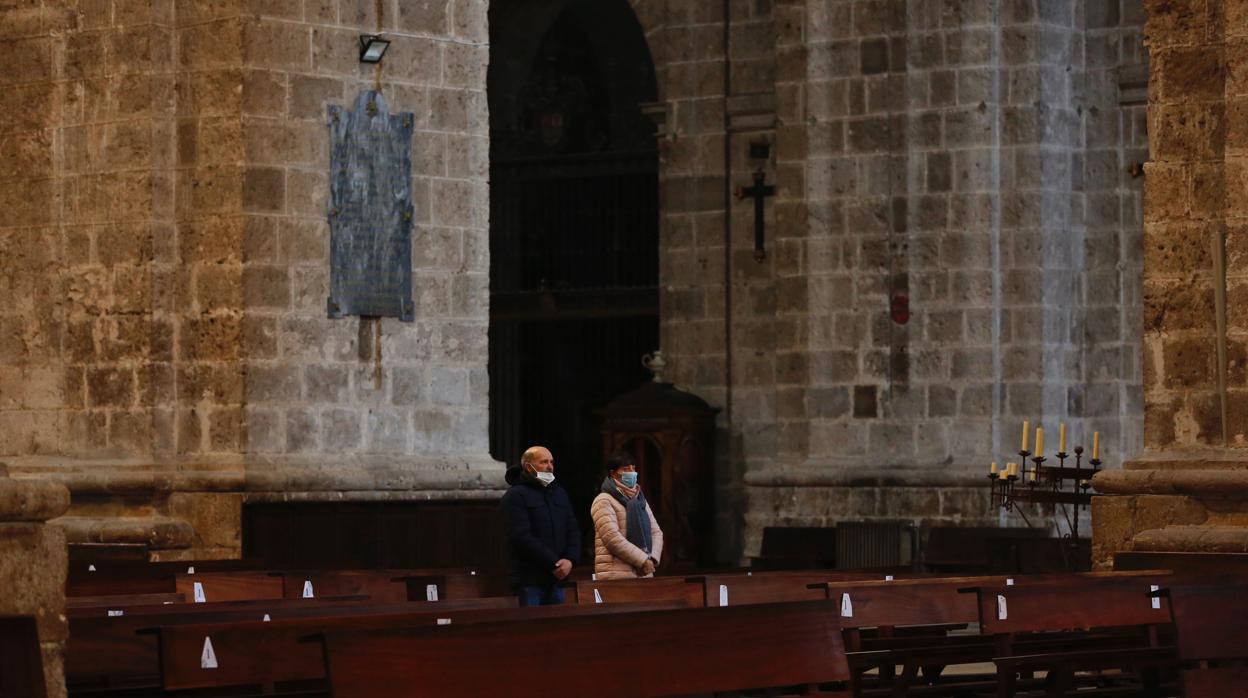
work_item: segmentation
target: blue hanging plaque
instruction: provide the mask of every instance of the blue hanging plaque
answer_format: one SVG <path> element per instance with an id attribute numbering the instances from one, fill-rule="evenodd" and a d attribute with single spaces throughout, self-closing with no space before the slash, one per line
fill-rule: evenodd
<path id="1" fill-rule="evenodd" d="M 328 106 L 328 121 L 330 136 L 330 184 L 328 217 L 331 231 L 329 318 L 339 318 L 349 315 L 395 317 L 408 322 L 415 320 L 411 278 L 411 234 L 413 215 L 411 191 L 411 143 L 414 116 L 408 112 L 391 115 L 382 96 L 374 91 L 364 91 L 356 99 L 351 111 L 341 106 Z"/>

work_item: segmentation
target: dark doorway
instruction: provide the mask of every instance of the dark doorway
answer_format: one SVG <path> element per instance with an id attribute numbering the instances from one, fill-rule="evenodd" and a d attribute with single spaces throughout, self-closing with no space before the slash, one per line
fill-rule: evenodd
<path id="1" fill-rule="evenodd" d="M 490 7 L 491 216 L 490 435 L 492 456 L 514 465 L 525 447 L 539 443 L 552 449 L 560 481 L 568 488 L 583 527 L 589 530 L 589 505 L 604 471 L 598 409 L 618 394 L 633 389 L 647 378 L 640 356 L 658 348 L 658 165 L 653 126 L 642 107 L 656 98 L 654 72 L 642 29 L 625 0 L 501 0 Z"/>

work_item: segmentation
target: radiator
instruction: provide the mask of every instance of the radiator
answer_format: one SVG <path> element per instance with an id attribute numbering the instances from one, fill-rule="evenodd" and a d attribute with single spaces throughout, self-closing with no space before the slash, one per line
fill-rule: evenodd
<path id="1" fill-rule="evenodd" d="M 912 562 L 915 548 L 915 528 L 911 522 L 839 522 L 836 527 L 836 568 L 841 569 L 850 569 L 909 566 Z"/>

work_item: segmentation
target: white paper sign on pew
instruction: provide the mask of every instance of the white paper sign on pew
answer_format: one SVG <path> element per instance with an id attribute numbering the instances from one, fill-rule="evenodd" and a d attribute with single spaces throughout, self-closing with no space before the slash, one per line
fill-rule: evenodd
<path id="1" fill-rule="evenodd" d="M 210 638 L 206 636 L 201 654 L 201 669 L 214 669 L 219 668 L 218 662 Z"/>
<path id="2" fill-rule="evenodd" d="M 1151 609 L 1161 609 L 1161 600 L 1159 596 L 1153 595 L 1151 599 Z M 1159 585 L 1150 585 L 1150 592 L 1156 592 L 1160 589 Z"/>
<path id="3" fill-rule="evenodd" d="M 439 600 L 438 589 L 437 584 L 426 584 L 426 600 L 435 602 Z"/>
<path id="4" fill-rule="evenodd" d="M 108 610 L 107 615 L 110 617 L 118 617 L 124 615 L 124 610 Z"/>
<path id="5" fill-rule="evenodd" d="M 598 589 L 596 587 L 593 591 L 594 597 L 594 603 L 599 604 L 603 603 L 602 597 Z"/>
<path id="6" fill-rule="evenodd" d="M 841 617 L 853 617 L 853 608 L 852 601 L 848 593 L 843 593 L 841 599 Z"/>
<path id="7" fill-rule="evenodd" d="M 724 584 L 720 584 L 718 592 L 719 600 L 719 606 L 723 607 L 729 605 L 728 598 L 728 587 Z"/>
<path id="8" fill-rule="evenodd" d="M 312 584 L 310 580 L 305 580 L 302 591 L 302 598 L 314 598 L 314 589 Z"/>
<path id="9" fill-rule="evenodd" d="M 1006 598 L 1004 595 L 997 595 L 997 608 L 998 606 L 997 616 L 998 620 L 1004 620 L 1008 618 L 1008 610 Z"/>
<path id="10" fill-rule="evenodd" d="M 194 582 L 193 587 L 193 600 L 197 603 L 202 603 L 206 602 L 206 597 L 203 586 L 201 582 Z"/>

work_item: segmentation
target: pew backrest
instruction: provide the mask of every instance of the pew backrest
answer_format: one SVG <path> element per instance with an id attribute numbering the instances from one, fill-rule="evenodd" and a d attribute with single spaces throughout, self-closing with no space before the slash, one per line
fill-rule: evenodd
<path id="1" fill-rule="evenodd" d="M 163 687 L 167 690 L 214 688 L 324 679 L 326 675 L 323 652 L 318 644 L 299 641 L 315 633 L 350 630 L 380 630 L 469 623 L 532 620 L 538 618 L 577 615 L 593 615 L 682 608 L 677 600 L 643 604 L 564 605 L 517 609 L 515 597 L 491 598 L 408 605 L 420 609 L 396 613 L 260 622 L 177 625 L 158 628 Z M 206 666 L 204 651 L 210 644 L 213 649 L 212 667 Z"/>
<path id="2" fill-rule="evenodd" d="M 681 695 L 845 681 L 850 677 L 835 608 L 825 601 L 715 608 L 693 608 L 592 617 L 553 618 L 509 623 L 456 624 L 404 631 L 327 633 L 323 638 L 333 696 L 382 698 L 417 695 L 507 695 L 519 698 L 555 695 L 639 696 Z M 556 671 L 517 648 L 559 647 L 559 664 L 576 670 Z"/>
<path id="3" fill-rule="evenodd" d="M 283 598 L 283 576 L 268 572 L 214 572 L 212 573 L 178 574 L 174 575 L 174 591 L 183 595 L 192 602 L 256 600 Z"/>
<path id="4" fill-rule="evenodd" d="M 965 587 L 965 580 L 960 578 L 866 583 L 823 583 L 815 587 L 838 606 L 842 627 L 887 627 L 962 624 L 976 623 L 978 611 L 975 596 L 959 592 Z"/>
<path id="5" fill-rule="evenodd" d="M 1196 585 L 1178 584 L 1166 588 L 1160 595 L 1168 600 L 1175 628 L 1176 647 L 1181 661 L 1199 661 L 1248 658 L 1248 588 L 1238 584 L 1218 584 Z"/>
<path id="6" fill-rule="evenodd" d="M 661 600 L 680 600 L 690 607 L 703 607 L 705 600 L 704 586 L 699 579 L 691 581 L 681 577 L 649 578 L 621 580 L 578 580 L 574 587 L 576 604 L 614 603 L 634 603 Z"/>
<path id="7" fill-rule="evenodd" d="M 1044 584 L 976 587 L 975 592 L 981 631 L 986 634 L 1005 634 L 1170 624 L 1170 612 L 1167 601 L 1152 595 L 1155 585 L 1146 578 L 1110 579 L 1096 580 L 1084 578 L 1068 584 Z"/>

